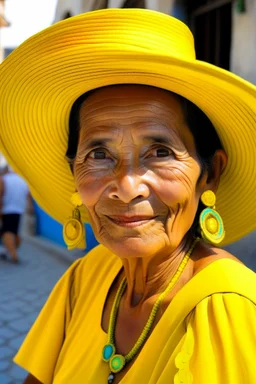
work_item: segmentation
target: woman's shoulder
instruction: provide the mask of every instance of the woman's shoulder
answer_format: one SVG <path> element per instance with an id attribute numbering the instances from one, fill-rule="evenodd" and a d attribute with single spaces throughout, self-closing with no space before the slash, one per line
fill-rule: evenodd
<path id="1" fill-rule="evenodd" d="M 193 275 L 197 274 L 199 272 L 206 267 L 212 263 L 216 261 L 224 259 L 225 260 L 230 260 L 234 261 L 238 263 L 242 266 L 244 266 L 244 265 L 241 260 L 240 260 L 235 256 L 222 248 L 218 248 L 210 245 L 203 242 L 200 242 L 197 247 L 197 252 L 195 253 L 194 262 L 194 268 Z"/>
<path id="2" fill-rule="evenodd" d="M 82 290 L 86 290 L 93 285 L 102 284 L 102 281 L 110 280 L 115 277 L 120 270 L 122 266 L 120 259 L 103 245 L 98 245 L 87 253 L 86 255 L 75 262 L 69 269 L 69 274 L 71 277 L 71 284 L 74 290 L 78 293 Z"/>
<path id="3" fill-rule="evenodd" d="M 219 292 L 206 297 L 198 303 L 190 314 L 187 321 L 197 329 L 201 329 L 204 334 L 204 327 L 209 328 L 209 331 L 217 337 L 221 335 L 224 345 L 227 340 L 225 339 L 232 336 L 236 339 L 247 332 L 248 340 L 250 339 L 250 333 L 254 340 L 254 356 L 256 351 L 256 305 L 255 300 L 253 300 L 247 295 L 242 295 L 235 292 Z"/>
<path id="4" fill-rule="evenodd" d="M 102 245 L 98 245 L 82 257 L 74 261 L 66 271 L 61 277 L 59 281 L 56 285 L 56 287 L 60 286 L 67 285 L 77 292 L 79 292 L 82 287 L 83 286 L 87 287 L 89 285 L 96 282 L 96 280 L 102 279 L 106 280 L 112 274 L 118 273 L 121 267 L 121 263 L 117 256 L 115 255 L 105 247 Z"/>
<path id="5" fill-rule="evenodd" d="M 255 383 L 256 377 L 254 366 L 254 357 L 256 353 L 256 304 L 247 297 L 236 293 L 228 292 L 220 292 L 204 298 L 201 302 L 199 302 L 188 318 L 187 329 L 188 336 L 186 340 L 188 350 L 189 346 L 193 351 L 190 363 L 190 368 L 193 374 L 193 382 L 200 383 L 232 383 L 236 384 L 245 383 Z M 230 260 L 231 264 L 236 262 Z M 203 364 L 204 370 L 201 369 Z"/>
<path id="6" fill-rule="evenodd" d="M 193 320 L 200 328 L 208 323 L 212 333 L 213 332 L 216 325 L 216 336 L 222 332 L 222 337 L 229 335 L 228 329 L 236 329 L 240 336 L 244 333 L 244 328 L 253 328 L 254 337 L 256 337 L 256 273 L 246 266 L 235 256 L 223 249 L 211 247 L 205 253 L 205 258 L 195 274 L 193 285 L 201 287 L 201 298 L 194 307 L 193 311 L 191 312 Z M 204 250 L 208 248 L 203 246 Z"/>
<path id="7" fill-rule="evenodd" d="M 212 248 L 209 253 L 205 255 L 206 260 L 183 290 L 184 300 L 175 300 L 182 302 L 186 309 L 179 312 L 185 313 L 186 325 L 186 334 L 182 348 L 175 360 L 179 363 L 183 361 L 189 365 L 195 383 L 230 383 L 239 384 L 243 382 L 254 384 L 256 377 L 253 358 L 256 352 L 256 274 L 232 255 L 224 250 Z M 180 369 L 177 374 L 178 378 L 184 372 Z"/>
<path id="8" fill-rule="evenodd" d="M 80 259 L 79 260 L 79 266 L 80 270 L 84 270 L 84 269 L 88 270 L 93 270 L 101 268 L 105 269 L 106 266 L 111 265 L 119 264 L 120 262 L 119 258 L 114 254 L 107 248 L 104 246 L 100 244 L 101 245 L 98 245 L 92 249 Z"/>
<path id="9" fill-rule="evenodd" d="M 250 269 L 245 265 L 236 257 L 223 249 L 212 247 L 201 243 L 198 248 L 196 257 L 194 259 L 193 284 L 201 286 L 206 298 L 207 297 L 213 294 L 232 293 L 237 294 L 250 300 L 256 304 L 256 273 Z"/>

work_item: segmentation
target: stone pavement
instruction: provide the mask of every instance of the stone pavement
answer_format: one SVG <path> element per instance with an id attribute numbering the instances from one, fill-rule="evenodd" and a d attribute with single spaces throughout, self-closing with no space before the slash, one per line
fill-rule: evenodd
<path id="1" fill-rule="evenodd" d="M 37 242 L 25 240 L 20 249 L 21 261 L 21 265 L 15 265 L 5 261 L 0 261 L 0 384 L 21 384 L 26 376 L 26 372 L 12 362 L 12 359 L 38 314 L 54 285 L 62 274 L 64 273 L 72 261 L 67 258 L 58 257 L 57 247 L 53 248 L 52 257 L 47 249 L 47 241 L 45 242 L 46 247 L 38 246 Z M 63 253 L 65 257 L 65 249 Z"/>

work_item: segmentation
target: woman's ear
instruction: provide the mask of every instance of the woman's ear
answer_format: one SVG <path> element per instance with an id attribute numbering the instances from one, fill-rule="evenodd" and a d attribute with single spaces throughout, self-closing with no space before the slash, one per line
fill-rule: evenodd
<path id="1" fill-rule="evenodd" d="M 209 189 L 215 192 L 217 191 L 221 176 L 226 167 L 228 159 L 226 152 L 222 149 L 218 149 L 215 153 L 212 159 L 211 171 L 209 172 L 208 173 L 205 184 L 206 190 Z"/>

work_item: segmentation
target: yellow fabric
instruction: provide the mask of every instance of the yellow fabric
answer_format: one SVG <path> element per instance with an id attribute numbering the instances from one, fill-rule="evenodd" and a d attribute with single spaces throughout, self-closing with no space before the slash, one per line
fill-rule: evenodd
<path id="1" fill-rule="evenodd" d="M 215 294 L 205 299 L 198 304 L 191 318 L 191 328 L 193 333 L 194 345 L 194 351 L 191 363 L 191 368 L 194 378 L 194 383 L 200 383 L 251 384 L 256 383 L 255 357 L 256 355 L 256 309 L 255 304 L 251 300 L 237 294 L 227 293 L 222 295 Z"/>
<path id="2" fill-rule="evenodd" d="M 73 176 L 65 157 L 68 139 L 68 123 L 70 110 L 73 103 L 80 95 L 93 89 L 113 84 L 140 84 L 149 85 L 172 91 L 183 96 L 198 105 L 208 116 L 214 125 L 228 156 L 228 164 L 221 178 L 217 196 L 217 209 L 223 219 L 226 231 L 226 237 L 223 244 L 233 242 L 256 228 L 256 201 L 255 197 L 256 181 L 255 153 L 256 141 L 256 87 L 235 75 L 212 65 L 195 59 L 193 37 L 187 26 L 175 18 L 155 11 L 135 9 L 107 9 L 76 16 L 57 23 L 30 38 L 10 54 L 0 66 L 0 149 L 14 169 L 28 182 L 31 192 L 41 207 L 62 224 L 71 216 L 73 208 L 70 199 L 76 189 Z M 84 209 L 83 220 L 89 219 Z"/>
<path id="3" fill-rule="evenodd" d="M 245 384 L 256 384 L 256 371 L 254 365 L 256 353 L 256 276 L 251 270 L 233 260 L 221 259 L 210 264 L 189 281 L 178 293 L 170 304 L 144 346 L 133 365 L 121 382 L 123 384 L 139 383 L 144 384 Z M 15 361 L 33 374 L 44 384 L 106 384 L 108 373 L 108 365 L 101 360 L 102 349 L 107 340 L 107 336 L 101 328 L 101 318 L 103 307 L 108 290 L 121 267 L 121 261 L 102 246 L 98 246 L 84 258 L 75 262 L 59 281 L 17 355 Z"/>

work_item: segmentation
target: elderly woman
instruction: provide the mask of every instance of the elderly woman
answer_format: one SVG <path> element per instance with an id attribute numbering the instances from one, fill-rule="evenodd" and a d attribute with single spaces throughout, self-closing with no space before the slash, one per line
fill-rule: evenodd
<path id="1" fill-rule="evenodd" d="M 27 180 L 35 198 L 44 209 L 63 224 L 63 234 L 68 247 L 84 247 L 84 222 L 89 221 L 100 244 L 83 258 L 76 261 L 58 282 L 15 358 L 15 362 L 28 370 L 27 384 L 97 383 L 186 384 L 255 384 L 256 328 L 256 275 L 234 257 L 218 246 L 235 241 L 256 228 L 256 169 L 255 165 L 256 117 L 255 87 L 231 73 L 195 59 L 192 34 L 183 23 L 167 15 L 145 10 L 113 10 L 109 9 L 85 14 L 60 22 L 32 37 L 11 54 L 0 67 L 1 89 L 0 143 L 5 156 L 16 170 Z"/>

